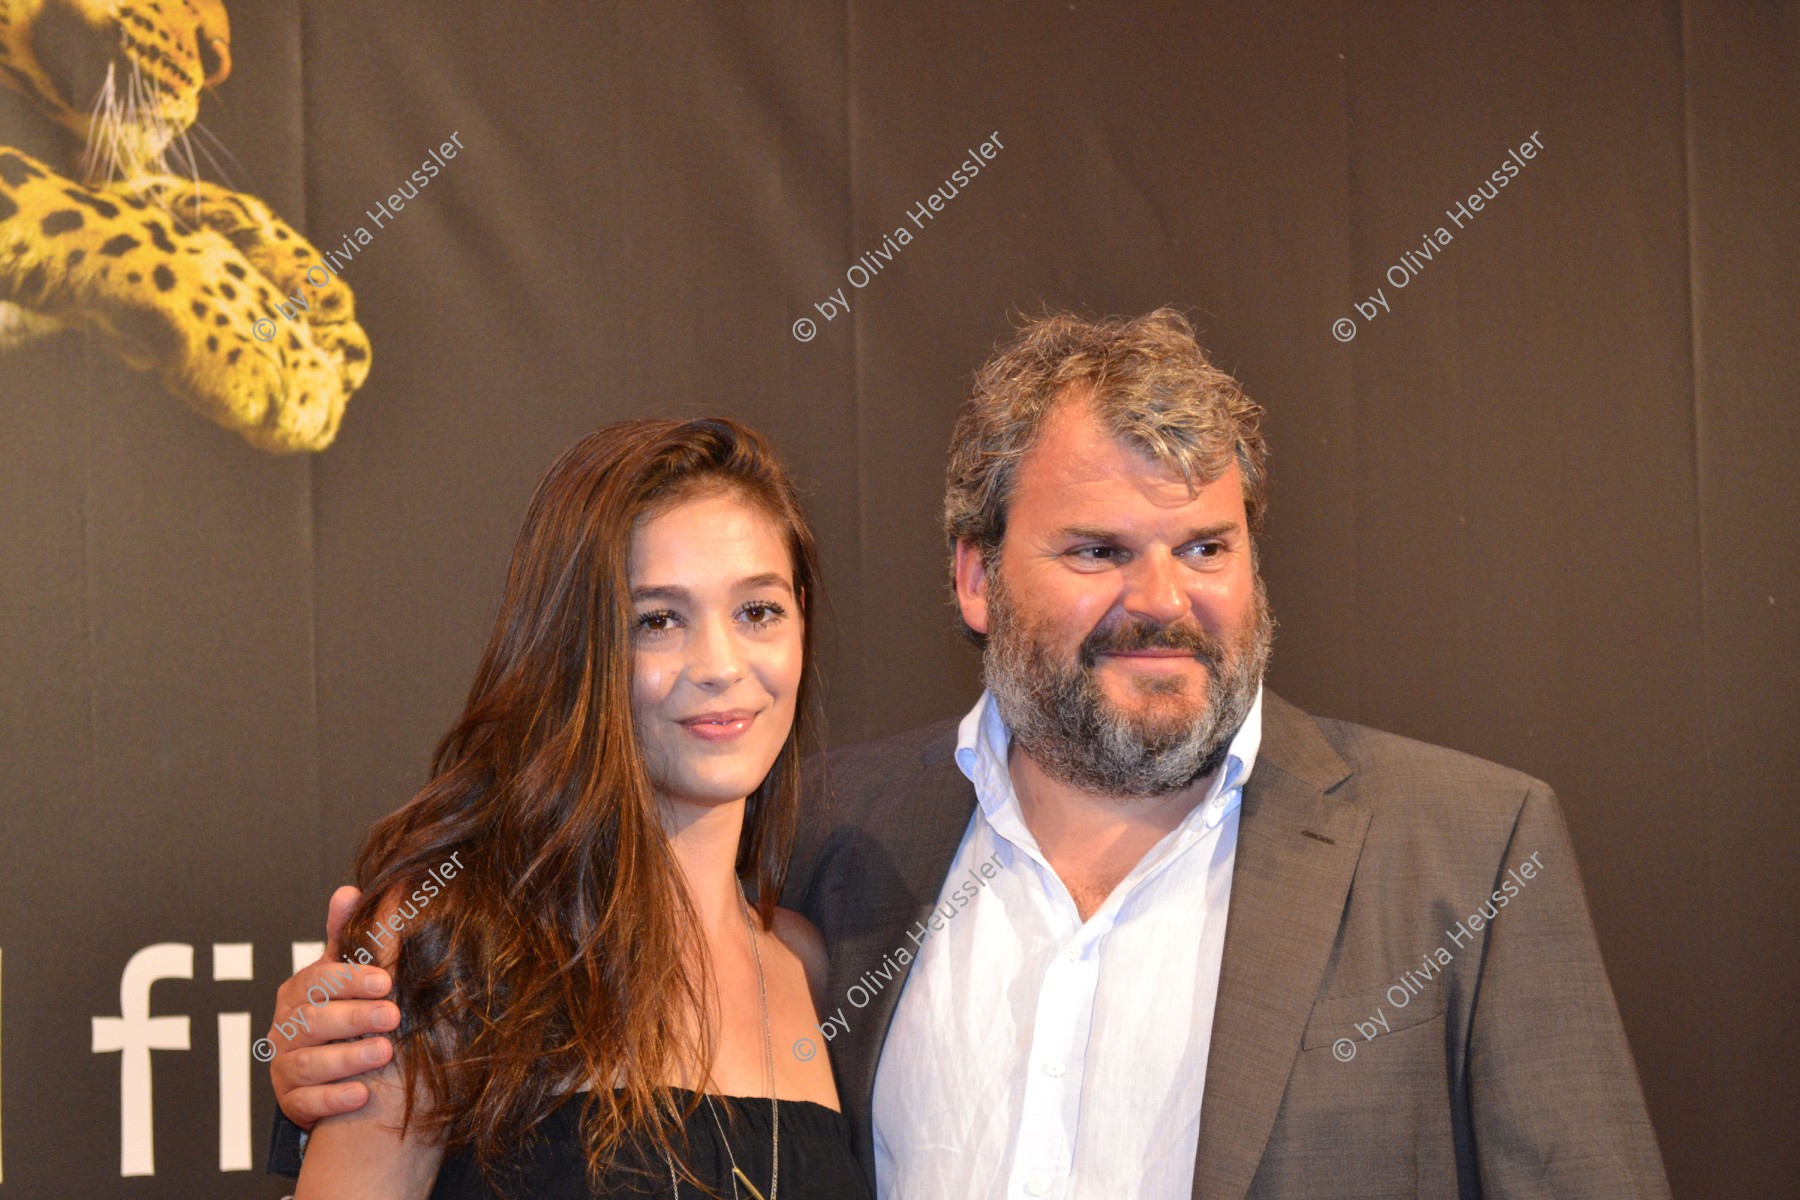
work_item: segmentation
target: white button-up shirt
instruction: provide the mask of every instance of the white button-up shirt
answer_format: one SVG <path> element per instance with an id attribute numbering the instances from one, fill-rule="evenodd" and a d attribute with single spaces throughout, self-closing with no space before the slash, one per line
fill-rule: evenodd
<path id="1" fill-rule="evenodd" d="M 1200 804 L 1149 851 L 1086 922 L 1025 824 L 1006 764 L 1010 734 L 987 692 L 961 723 L 955 761 L 974 784 L 978 804 L 948 874 L 931 931 L 920 942 L 879 1060 L 872 1106 L 878 1200 L 1015 1200 L 1043 1196 L 1061 1200 L 1187 1200 L 1191 1193 L 1205 1076 L 1227 916 L 1241 794 L 1261 744 L 1261 689 Z M 986 863 L 994 873 L 985 887 L 966 886 L 972 870 Z"/>

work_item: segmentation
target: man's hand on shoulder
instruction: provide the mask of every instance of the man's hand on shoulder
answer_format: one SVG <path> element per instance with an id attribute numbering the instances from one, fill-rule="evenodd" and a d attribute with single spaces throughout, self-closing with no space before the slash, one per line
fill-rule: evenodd
<path id="1" fill-rule="evenodd" d="M 267 1037 L 274 1051 L 269 1074 L 281 1111 L 301 1129 L 309 1130 L 324 1117 L 360 1110 L 369 1100 L 368 1086 L 354 1079 L 391 1061 L 394 1044 L 385 1036 L 365 1036 L 395 1029 L 399 1018 L 397 1005 L 382 999 L 393 990 L 389 973 L 377 967 L 339 961 L 338 937 L 361 892 L 349 885 L 335 891 L 329 903 L 325 954 L 281 984 L 276 997 L 275 1018 Z"/>

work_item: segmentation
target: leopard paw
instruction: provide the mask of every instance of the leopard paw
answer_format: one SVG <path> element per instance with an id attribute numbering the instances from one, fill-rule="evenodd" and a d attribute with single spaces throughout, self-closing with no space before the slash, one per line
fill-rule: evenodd
<path id="1" fill-rule="evenodd" d="M 135 178 L 121 188 L 167 211 L 187 231 L 209 230 L 224 236 L 275 289 L 283 318 L 311 327 L 315 342 L 334 358 L 345 393 L 354 392 L 365 381 L 371 361 L 371 346 L 363 330 L 354 320 L 354 292 L 324 265 L 324 256 L 258 197 L 208 182 L 163 175 L 146 175 Z"/>
<path id="2" fill-rule="evenodd" d="M 348 397 L 368 374 L 368 340 L 353 318 L 353 301 L 346 286 L 318 300 L 317 324 L 284 321 L 274 338 L 265 342 L 252 336 L 257 320 L 277 318 L 278 282 L 290 278 L 296 256 L 280 271 L 264 240 L 245 227 L 222 233 L 208 223 L 190 226 L 135 195 L 77 184 L 17 151 L 0 147 L 0 301 L 16 305 L 40 324 L 45 318 L 91 334 L 132 366 L 159 371 L 168 389 L 192 408 L 262 449 L 277 452 L 324 449 L 336 435 Z M 238 210 L 269 221 L 277 220 L 257 201 Z M 241 239 L 268 265 L 267 273 L 237 245 Z M 305 244 L 289 231 L 272 242 Z"/>

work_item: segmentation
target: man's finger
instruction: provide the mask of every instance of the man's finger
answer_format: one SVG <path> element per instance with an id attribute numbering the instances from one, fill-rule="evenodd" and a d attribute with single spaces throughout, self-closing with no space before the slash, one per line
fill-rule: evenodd
<path id="1" fill-rule="evenodd" d="M 398 1026 L 399 1010 L 392 1002 L 368 1000 L 341 1000 L 322 1005 L 304 1004 L 277 1013 L 268 1036 L 276 1054 L 344 1039 L 360 1037 L 372 1033 L 390 1033 Z"/>
<path id="2" fill-rule="evenodd" d="M 271 1067 L 271 1074 L 279 1102 L 290 1092 L 352 1083 L 366 1072 L 378 1070 L 393 1060 L 393 1043 L 385 1037 L 369 1037 L 355 1040 L 293 1050 L 279 1055 Z"/>
<path id="3" fill-rule="evenodd" d="M 352 963 L 334 962 L 322 958 L 298 971 L 278 987 L 276 1013 L 278 1019 L 285 1018 L 292 1010 L 307 1005 L 323 1008 L 339 999 L 377 999 L 387 996 L 392 989 L 392 977 L 382 968 Z"/>
<path id="4" fill-rule="evenodd" d="M 292 1122 L 303 1130 L 310 1131 L 319 1120 L 343 1113 L 356 1111 L 366 1105 L 369 1095 L 367 1085 L 359 1083 L 336 1084 L 296 1089 L 279 1098 L 282 1110 Z"/>
<path id="5" fill-rule="evenodd" d="M 328 904 L 326 945 L 323 957 L 332 960 L 339 959 L 338 939 L 347 918 L 361 896 L 360 890 L 349 884 L 335 890 Z"/>

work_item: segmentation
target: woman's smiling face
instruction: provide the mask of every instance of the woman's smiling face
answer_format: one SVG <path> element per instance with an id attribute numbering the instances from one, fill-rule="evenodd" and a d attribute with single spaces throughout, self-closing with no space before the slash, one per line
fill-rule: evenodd
<path id="1" fill-rule="evenodd" d="M 781 524 L 734 489 L 687 498 L 640 521 L 632 538 L 630 561 L 634 669 L 633 716 L 653 788 L 663 801 L 708 806 L 742 800 L 760 784 L 773 765 L 792 727 L 803 667 L 801 604 L 793 586 L 794 570 Z"/>

